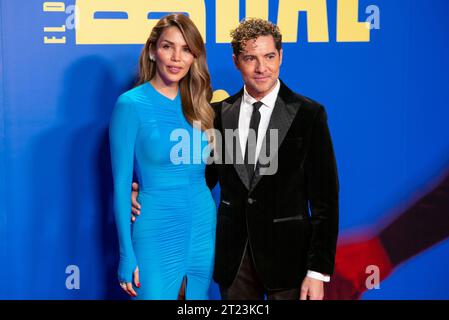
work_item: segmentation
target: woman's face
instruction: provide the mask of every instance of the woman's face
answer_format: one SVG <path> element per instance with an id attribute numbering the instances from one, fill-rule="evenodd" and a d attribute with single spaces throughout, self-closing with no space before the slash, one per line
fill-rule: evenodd
<path id="1" fill-rule="evenodd" d="M 189 48 L 182 34 L 178 28 L 174 26 L 165 29 L 162 33 L 157 42 L 155 51 L 150 54 L 154 56 L 156 63 L 156 76 L 167 85 L 177 83 L 187 74 L 194 59 L 194 57 Z"/>

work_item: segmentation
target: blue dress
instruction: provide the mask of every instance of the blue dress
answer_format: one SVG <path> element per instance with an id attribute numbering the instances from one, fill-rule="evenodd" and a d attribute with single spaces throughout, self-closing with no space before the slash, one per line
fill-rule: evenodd
<path id="1" fill-rule="evenodd" d="M 114 211 L 119 238 L 120 258 L 118 273 L 119 281 L 131 282 L 137 294 L 136 299 L 176 299 L 183 279 L 186 276 L 186 299 L 207 299 L 213 271 L 215 241 L 216 213 L 215 203 L 205 180 L 205 162 L 201 158 L 209 153 L 209 146 L 201 131 L 188 123 L 183 114 L 180 93 L 173 101 L 157 91 L 148 82 L 126 92 L 119 97 L 112 113 L 109 131 L 114 189 Z M 138 201 L 141 205 L 141 213 L 131 225 L 131 186 L 134 169 L 139 185 Z M 138 265 L 141 288 L 135 287 L 132 275 Z"/>

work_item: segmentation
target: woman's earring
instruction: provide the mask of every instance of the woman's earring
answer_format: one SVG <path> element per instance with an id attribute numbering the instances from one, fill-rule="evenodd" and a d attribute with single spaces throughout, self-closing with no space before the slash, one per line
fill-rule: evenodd
<path id="1" fill-rule="evenodd" d="M 151 61 L 155 61 L 155 59 L 153 55 L 150 55 L 149 58 Z"/>

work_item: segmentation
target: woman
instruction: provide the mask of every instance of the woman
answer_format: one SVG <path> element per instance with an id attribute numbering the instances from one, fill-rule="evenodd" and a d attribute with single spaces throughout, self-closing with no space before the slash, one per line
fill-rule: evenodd
<path id="1" fill-rule="evenodd" d="M 172 14 L 161 19 L 153 29 L 141 53 L 138 86 L 120 96 L 113 111 L 110 126 L 111 157 L 114 183 L 114 207 L 120 246 L 120 260 L 118 274 L 120 286 L 135 299 L 176 299 L 180 288 L 184 283 L 186 299 L 207 299 L 213 268 L 215 237 L 216 211 L 215 204 L 205 181 L 205 163 L 191 160 L 201 158 L 201 152 L 190 143 L 187 155 L 190 160 L 180 164 L 173 160 L 173 147 L 178 141 L 171 141 L 171 134 L 180 129 L 189 133 L 189 137 L 211 128 L 213 124 L 213 111 L 210 105 L 212 94 L 203 39 L 192 21 L 182 14 Z M 134 168 L 140 187 L 139 198 L 141 213 L 136 222 L 130 227 L 131 187 Z M 192 126 L 194 121 L 201 121 L 201 129 Z M 207 141 L 202 141 L 201 150 L 208 147 Z"/>

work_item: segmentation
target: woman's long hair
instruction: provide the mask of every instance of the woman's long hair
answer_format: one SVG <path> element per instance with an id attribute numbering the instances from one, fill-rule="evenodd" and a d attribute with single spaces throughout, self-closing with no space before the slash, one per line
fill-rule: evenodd
<path id="1" fill-rule="evenodd" d="M 201 125 L 201 130 L 205 131 L 213 128 L 214 112 L 210 104 L 212 97 L 212 89 L 210 83 L 210 77 L 206 60 L 206 54 L 204 42 L 198 30 L 190 18 L 182 14 L 170 14 L 160 19 L 151 32 L 141 53 L 139 61 L 139 75 L 137 85 L 150 81 L 156 75 L 156 62 L 150 60 L 149 53 L 151 47 L 154 51 L 157 46 L 157 42 L 162 33 L 166 28 L 174 26 L 178 28 L 182 34 L 190 50 L 194 56 L 194 60 L 187 74 L 180 80 L 179 87 L 181 97 L 183 113 L 188 122 L 193 125 L 195 121 L 200 121 Z"/>

